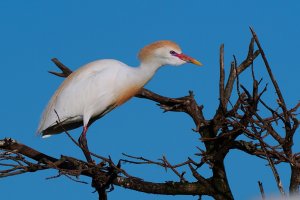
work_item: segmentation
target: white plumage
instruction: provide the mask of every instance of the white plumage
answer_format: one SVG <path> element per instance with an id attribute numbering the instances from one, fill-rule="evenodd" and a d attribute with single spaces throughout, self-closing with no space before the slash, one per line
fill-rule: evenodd
<path id="1" fill-rule="evenodd" d="M 77 70 L 67 77 L 54 94 L 48 104 L 43 114 L 38 128 L 38 132 L 45 136 L 56 134 L 82 126 L 84 127 L 83 132 L 79 140 L 80 144 L 84 150 L 88 150 L 86 142 L 85 135 L 89 125 L 116 107 L 122 104 L 135 95 L 152 77 L 158 68 L 164 65 L 180 65 L 189 62 L 199 65 L 202 64 L 191 57 L 184 55 L 178 45 L 170 41 L 158 41 L 145 47 L 140 51 L 139 56 L 141 63 L 139 67 L 130 67 L 123 63 L 116 60 L 108 59 L 98 60 L 85 65 Z M 88 161 L 91 161 L 88 151 L 84 151 Z"/>
<path id="2" fill-rule="evenodd" d="M 73 123 L 78 121 L 83 122 L 83 125 L 87 125 L 91 117 L 95 117 L 110 108 L 117 106 L 118 100 L 126 89 L 130 89 L 136 86 L 143 84 L 139 76 L 132 75 L 139 73 L 139 68 L 132 68 L 116 60 L 99 60 L 90 63 L 82 67 L 73 73 L 65 80 L 52 97 L 44 113 L 38 129 L 39 134 L 45 132 L 43 135 L 47 135 L 47 128 L 57 126 L 57 121 L 63 122 L 61 125 Z"/>

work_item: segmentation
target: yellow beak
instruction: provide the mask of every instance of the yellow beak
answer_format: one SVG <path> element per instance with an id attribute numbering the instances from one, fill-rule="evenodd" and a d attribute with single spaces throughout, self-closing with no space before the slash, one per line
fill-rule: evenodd
<path id="1" fill-rule="evenodd" d="M 191 58 L 189 62 L 199 66 L 202 66 L 203 64 L 197 60 L 192 58 Z"/>
<path id="2" fill-rule="evenodd" d="M 203 64 L 197 60 L 193 58 L 182 53 L 177 55 L 180 59 L 181 59 L 189 63 L 192 63 L 199 66 L 202 66 Z"/>

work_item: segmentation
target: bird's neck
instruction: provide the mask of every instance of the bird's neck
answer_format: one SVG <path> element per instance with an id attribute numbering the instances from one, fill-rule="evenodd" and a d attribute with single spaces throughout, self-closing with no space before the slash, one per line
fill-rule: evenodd
<path id="1" fill-rule="evenodd" d="M 145 84 L 152 78 L 155 73 L 162 65 L 158 63 L 152 62 L 142 62 L 138 68 L 137 67 L 138 74 L 139 72 L 139 77 L 143 79 L 145 82 Z"/>

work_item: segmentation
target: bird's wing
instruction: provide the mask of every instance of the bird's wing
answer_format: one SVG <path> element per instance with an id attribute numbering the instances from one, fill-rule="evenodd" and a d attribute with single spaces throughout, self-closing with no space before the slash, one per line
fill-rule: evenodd
<path id="1" fill-rule="evenodd" d="M 115 107 L 116 95 L 116 86 L 120 84 L 115 84 L 119 71 L 124 69 L 124 64 L 113 60 L 103 60 L 94 62 L 87 65 L 74 72 L 68 77 L 64 81 L 52 97 L 47 107 L 44 112 L 38 129 L 38 133 L 42 133 L 45 130 L 57 125 L 57 121 L 63 122 L 70 125 L 66 126 L 66 130 L 76 128 L 83 124 L 83 122 L 87 124 L 91 118 L 98 118 L 102 116 L 113 108 Z M 48 134 L 52 134 L 49 131 Z"/>
<path id="2" fill-rule="evenodd" d="M 70 118 L 55 124 L 49 127 L 42 131 L 42 136 L 45 137 L 52 136 L 50 135 L 56 134 L 67 131 L 68 130 L 72 130 L 82 126 L 83 124 L 83 118 L 81 117 L 77 117 L 79 118 Z M 103 112 L 98 115 L 91 117 L 88 124 L 89 125 L 103 116 L 107 113 L 114 109 L 117 106 L 114 104 L 112 105 L 107 107 Z"/>

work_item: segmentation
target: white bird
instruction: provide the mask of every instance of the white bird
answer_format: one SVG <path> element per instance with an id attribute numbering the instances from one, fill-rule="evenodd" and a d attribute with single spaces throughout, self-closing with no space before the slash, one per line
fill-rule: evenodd
<path id="1" fill-rule="evenodd" d="M 202 65 L 200 62 L 182 53 L 181 49 L 176 43 L 166 40 L 156 42 L 146 46 L 140 51 L 138 56 L 141 62 L 139 67 L 131 67 L 119 61 L 111 59 L 105 59 L 94 61 L 83 66 L 67 77 L 53 95 L 42 115 L 37 132 L 45 137 L 83 126 L 83 131 L 78 141 L 88 161 L 92 161 L 88 148 L 86 138 L 86 133 L 90 125 L 96 120 L 100 118 L 118 106 L 122 104 L 138 93 L 141 88 L 152 78 L 155 73 L 161 66 L 168 65 L 178 66 L 187 63 L 192 63 L 198 65 Z"/>

